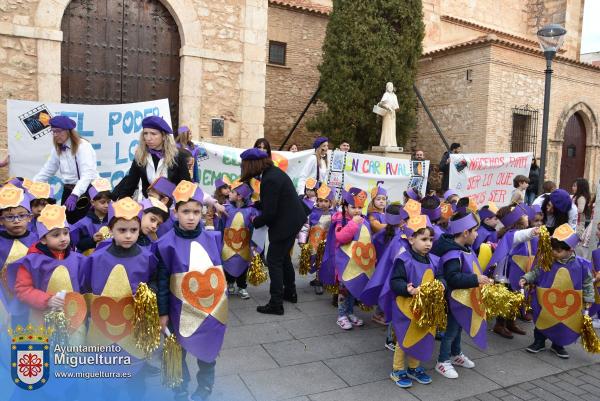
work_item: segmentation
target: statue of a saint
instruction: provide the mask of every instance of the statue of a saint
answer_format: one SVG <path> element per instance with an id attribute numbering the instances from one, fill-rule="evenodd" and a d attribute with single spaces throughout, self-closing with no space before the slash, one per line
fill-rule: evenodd
<path id="1" fill-rule="evenodd" d="M 397 97 L 394 92 L 394 87 L 392 82 L 388 82 L 386 85 L 386 91 L 383 95 L 381 100 L 374 109 L 373 111 L 382 116 L 383 120 L 380 144 L 381 147 L 397 147 L 396 130 L 396 112 L 399 108 Z"/>

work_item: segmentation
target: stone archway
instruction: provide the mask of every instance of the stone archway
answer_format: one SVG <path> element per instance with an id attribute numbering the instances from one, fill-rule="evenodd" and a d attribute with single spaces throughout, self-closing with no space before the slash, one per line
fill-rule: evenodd
<path id="1" fill-rule="evenodd" d="M 593 183 L 597 180 L 598 174 L 596 170 L 598 166 L 596 160 L 600 153 L 598 148 L 600 144 L 598 118 L 592 109 L 584 102 L 577 102 L 564 108 L 557 122 L 553 137 L 550 152 L 556 156 L 556 162 L 552 170 L 557 180 L 561 175 L 561 159 L 563 148 L 565 141 L 565 134 L 569 122 L 573 123 L 574 115 L 582 123 L 585 128 L 585 138 L 586 136 L 585 154 L 580 156 L 585 158 L 584 177 Z"/>

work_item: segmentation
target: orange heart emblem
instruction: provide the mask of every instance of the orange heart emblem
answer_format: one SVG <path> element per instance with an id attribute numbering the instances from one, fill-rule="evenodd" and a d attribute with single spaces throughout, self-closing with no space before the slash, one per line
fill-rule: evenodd
<path id="1" fill-rule="evenodd" d="M 326 234 L 325 230 L 321 227 L 317 225 L 314 226 L 309 229 L 309 241 L 311 248 L 315 251 L 316 251 L 320 242 L 326 239 Z"/>
<path id="2" fill-rule="evenodd" d="M 82 294 L 75 292 L 69 292 L 65 294 L 64 305 L 64 312 L 69 322 L 69 332 L 72 333 L 76 331 L 84 322 L 87 314 L 87 306 L 84 298 Z"/>
<path id="3" fill-rule="evenodd" d="M 375 248 L 372 243 L 368 243 L 354 242 L 352 249 L 352 258 L 356 263 L 359 267 L 365 271 L 369 271 L 374 267 L 376 259 L 375 256 Z"/>
<path id="4" fill-rule="evenodd" d="M 134 311 L 133 300 L 133 296 L 122 298 L 118 301 L 110 297 L 103 296 L 99 296 L 92 301 L 90 314 L 93 322 L 104 335 L 113 342 L 117 342 L 123 338 L 131 334 L 133 326 Z"/>
<path id="5" fill-rule="evenodd" d="M 581 309 L 581 295 L 575 290 L 569 289 L 565 290 L 561 290 L 554 288 L 550 288 L 544 292 L 542 299 L 542 304 L 545 309 L 558 320 L 561 321 L 565 320 Z"/>
<path id="6" fill-rule="evenodd" d="M 475 313 L 480 316 L 480 317 L 485 318 L 485 310 L 483 309 L 482 300 L 482 296 L 480 287 L 475 287 L 477 288 L 472 288 L 469 295 L 470 295 L 470 299 L 472 308 Z"/>
<path id="7" fill-rule="evenodd" d="M 224 273 L 219 269 L 215 267 L 210 267 L 203 273 L 196 271 L 188 271 L 183 278 L 181 286 L 183 295 L 186 301 L 192 306 L 208 314 L 212 313 L 224 295 L 226 284 Z"/>
<path id="8" fill-rule="evenodd" d="M 240 229 L 232 228 L 224 228 L 224 240 L 225 244 L 232 248 L 235 252 L 239 252 L 243 249 L 249 246 L 250 242 L 250 230 L 247 228 L 238 228 Z"/>

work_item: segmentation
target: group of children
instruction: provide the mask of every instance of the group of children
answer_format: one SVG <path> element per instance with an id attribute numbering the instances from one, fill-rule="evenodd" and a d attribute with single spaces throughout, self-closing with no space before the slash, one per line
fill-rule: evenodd
<path id="1" fill-rule="evenodd" d="M 436 336 L 442 339 L 435 370 L 446 378 L 458 378 L 455 367 L 474 368 L 475 364 L 461 351 L 461 334 L 463 330 L 483 349 L 487 342 L 487 322 L 481 303 L 480 286 L 494 282 L 505 283 L 513 292 L 525 288 L 533 311 L 523 310 L 522 319 L 535 321 L 534 342 L 526 350 L 535 354 L 545 348 L 546 339 L 552 340 L 552 349 L 560 358 L 569 358 L 564 346 L 575 342 L 581 332 L 582 310 L 600 311 L 600 298 L 597 285 L 600 280 L 600 250 L 593 251 L 593 264 L 573 253 L 579 239 L 567 223 L 553 229 L 551 243 L 554 260 L 549 270 L 538 266 L 536 256 L 542 218 L 541 209 L 520 203 L 498 209 L 492 202 L 478 208 L 471 198 L 461 198 L 451 189 L 441 199 L 433 195 L 422 197 L 416 189 L 406 190 L 402 203 L 392 203 L 382 185 L 367 191 L 353 187 L 340 191 L 308 179 L 303 200 L 311 211 L 297 241 L 309 250 L 310 273 L 315 275 L 311 283 L 318 295 L 328 288 L 336 293 L 337 323 L 344 331 L 365 324 L 353 311 L 357 303 L 376 306 L 373 321 L 388 325 L 388 338 L 395 334 L 392 379 L 401 388 L 411 387 L 414 381 L 427 385 L 431 380 L 420 363 L 432 357 Z M 156 294 L 160 326 L 165 333 L 174 332 L 183 350 L 196 358 L 198 387 L 191 398 L 206 399 L 212 391 L 215 362 L 223 341 L 227 320 L 227 297 L 236 294 L 248 300 L 246 275 L 254 255 L 261 252 L 252 242 L 252 221 L 260 213 L 254 206 L 257 184 L 228 181 L 225 176 L 216 182 L 214 198 L 225 206 L 226 214 L 203 208 L 204 195 L 197 184 L 183 180 L 176 186 L 164 178 L 157 179 L 148 190 L 149 198 L 140 204 L 129 197 L 112 201 L 110 183 L 103 179 L 94 180 L 88 192 L 92 208 L 86 217 L 69 227 L 64 207 L 55 205 L 50 185 L 15 178 L 0 188 L 0 298 L 14 325 L 42 321 L 45 311 L 64 308 L 71 322 L 69 329 L 73 343 L 117 344 L 144 369 L 144 354 L 136 347 L 133 335 L 133 299 L 140 284 L 145 282 Z M 422 285 L 437 279 L 445 289 L 447 304 L 447 326 L 442 334 L 433 327 L 420 327 L 409 304 Z M 506 338 L 526 334 L 514 321 L 498 318 L 492 331 Z M 189 368 L 183 363 L 183 383 L 175 389 L 176 400 L 188 398 Z"/>
<path id="2" fill-rule="evenodd" d="M 246 275 L 253 253 L 261 251 L 251 246 L 252 221 L 259 213 L 252 205 L 250 198 L 253 192 L 249 185 L 241 182 L 229 183 L 225 178 L 217 181 L 217 190 L 226 206 L 226 214 L 206 219 L 202 190 L 194 182 L 182 181 L 176 186 L 161 176 L 149 187 L 149 198 L 139 203 L 128 197 L 112 201 L 110 183 L 104 179 L 95 179 L 88 190 L 91 206 L 88 216 L 71 225 L 67 222 L 65 207 L 56 205 L 50 184 L 14 178 L 0 188 L 0 280 L 1 322 L 12 327 L 43 324 L 47 311 L 64 309 L 69 324 L 69 344 L 120 345 L 122 354 L 132 359 L 131 369 L 140 384 L 146 374 L 155 374 L 161 371 L 145 362 L 146 356 L 134 339 L 134 296 L 143 282 L 155 293 L 160 325 L 164 333 L 174 333 L 183 350 L 182 383 L 174 389 L 176 399 L 188 399 L 189 370 L 185 362 L 185 353 L 191 353 L 198 362 L 198 388 L 191 395 L 192 399 L 206 399 L 212 392 L 215 362 L 223 341 L 227 320 L 227 292 L 233 296 L 237 283 L 237 292 L 242 299 L 250 298 L 246 288 Z"/>
<path id="3" fill-rule="evenodd" d="M 311 259 L 311 271 L 317 274 L 312 283 L 318 290 L 322 286 L 333 290 L 338 309 L 337 323 L 342 330 L 349 330 L 365 323 L 353 313 L 355 305 L 360 303 L 377 307 L 372 318 L 374 322 L 388 325 L 388 343 L 394 330 L 396 341 L 390 348 L 395 352 L 391 379 L 402 388 L 411 387 L 414 381 L 424 384 L 432 382 L 419 362 L 430 359 L 434 350 L 434 338 L 441 339 L 441 344 L 435 370 L 443 376 L 451 379 L 459 377 L 455 367 L 474 368 L 476 364 L 461 352 L 461 334 L 463 329 L 481 349 L 487 347 L 487 321 L 481 298 L 481 286 L 501 282 L 514 292 L 523 292 L 529 307 L 521 307 L 521 320 L 535 322 L 534 341 L 526 350 L 533 354 L 545 349 L 546 338 L 552 341 L 551 349 L 559 358 L 569 358 L 565 346 L 576 341 L 580 334 L 585 310 L 596 318 L 600 304 L 600 249 L 593 252 L 594 264 L 574 254 L 574 250 L 580 240 L 574 230 L 567 224 L 549 228 L 553 261 L 551 268 L 540 267 L 536 256 L 543 218 L 542 208 L 518 202 L 498 209 L 492 202 L 478 207 L 472 199 L 462 198 L 453 190 L 447 191 L 441 199 L 434 195 L 421 197 L 416 189 L 407 189 L 402 204 L 391 202 L 382 186 L 371 189 L 370 194 L 358 187 L 341 190 L 339 206 L 333 199 L 333 189 L 308 181 L 304 199 L 314 205 L 304 235 L 299 237 L 299 242 L 310 244 L 311 254 L 317 253 L 319 243 L 324 243 L 323 256 Z M 418 293 L 422 284 L 438 279 L 445 288 L 447 307 L 447 325 L 444 332 L 436 332 L 436 327 L 420 328 L 410 306 L 411 298 Z M 498 317 L 493 327 L 494 332 L 507 339 L 527 334 L 514 320 Z M 526 186 L 524 181 L 515 185 L 520 190 Z"/>

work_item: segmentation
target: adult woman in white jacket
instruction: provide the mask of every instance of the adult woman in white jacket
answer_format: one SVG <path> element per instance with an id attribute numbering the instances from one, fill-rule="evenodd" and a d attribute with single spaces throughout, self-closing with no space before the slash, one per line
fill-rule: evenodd
<path id="1" fill-rule="evenodd" d="M 306 180 L 311 177 L 320 183 L 326 183 L 328 178 L 328 168 L 329 168 L 327 156 L 328 148 L 328 138 L 324 137 L 319 137 L 314 141 L 313 146 L 315 152 L 314 156 L 309 158 L 303 168 L 298 180 L 297 189 L 298 194 L 303 195 Z"/>

